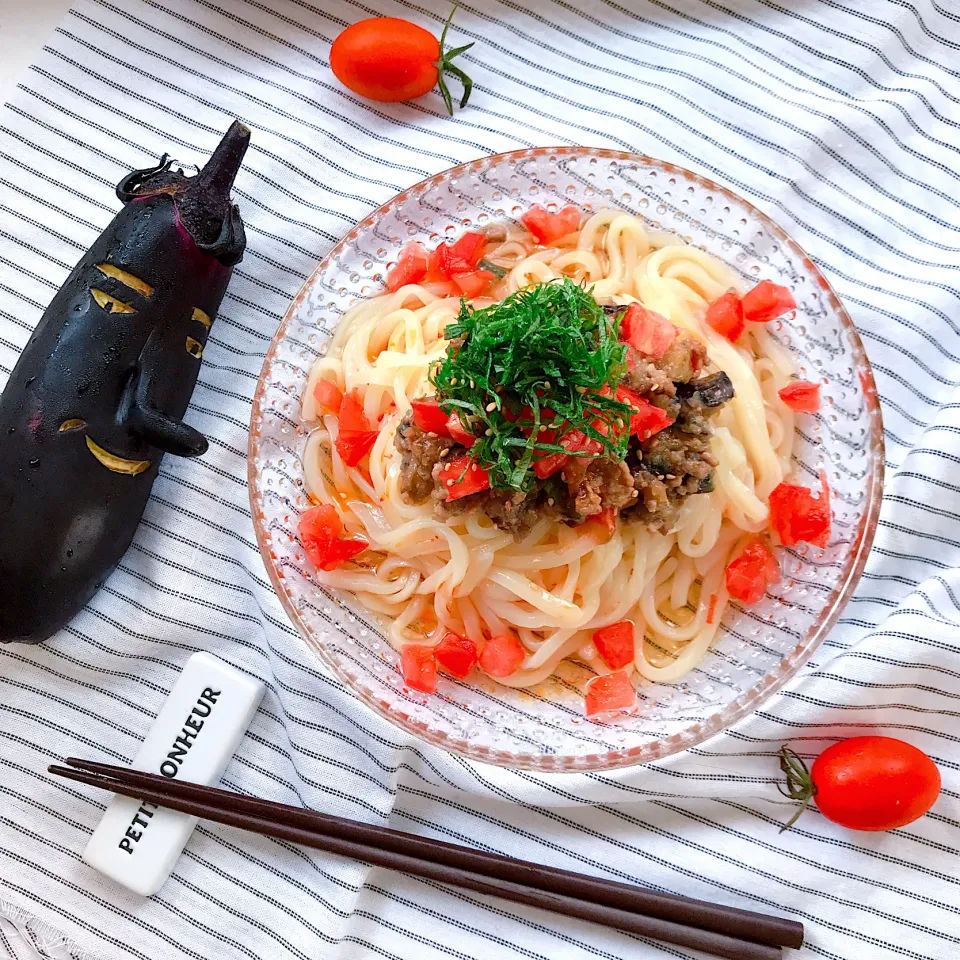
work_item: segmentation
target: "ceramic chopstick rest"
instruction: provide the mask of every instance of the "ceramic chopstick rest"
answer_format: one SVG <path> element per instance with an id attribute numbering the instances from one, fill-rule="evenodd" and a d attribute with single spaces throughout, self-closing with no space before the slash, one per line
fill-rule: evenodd
<path id="1" fill-rule="evenodd" d="M 132 768 L 180 780 L 210 785 L 217 784 L 257 709 L 265 686 L 206 652 L 191 655 L 132 763 Z M 121 796 L 114 796 L 82 855 L 84 862 L 142 896 L 154 895 L 168 878 L 197 822 L 197 818 Z"/>

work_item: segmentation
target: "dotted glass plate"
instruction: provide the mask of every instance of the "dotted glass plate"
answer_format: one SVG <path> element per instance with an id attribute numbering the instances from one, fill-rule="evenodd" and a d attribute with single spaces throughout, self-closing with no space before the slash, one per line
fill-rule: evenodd
<path id="1" fill-rule="evenodd" d="M 702 742 L 743 718 L 794 676 L 829 631 L 854 588 L 872 543 L 881 495 L 884 462 L 881 416 L 873 378 L 860 340 L 849 317 L 815 264 L 771 220 L 728 190 L 683 169 L 645 157 L 607 150 L 575 147 L 518 151 L 466 163 L 415 185 L 364 219 L 331 251 L 293 301 L 267 355 L 253 405 L 249 454 L 249 485 L 255 529 L 267 571 L 288 614 L 317 655 L 363 703 L 397 725 L 434 745 L 475 759 L 511 767 L 547 771 L 608 769 L 662 758 Z M 504 687 L 476 673 L 464 683 L 442 675 L 435 695 L 408 690 L 398 670 L 398 660 L 374 617 L 348 597 L 327 592 L 310 579 L 312 568 L 295 536 L 298 516 L 308 505 L 300 461 L 308 433 L 299 421 L 300 399 L 309 371 L 344 312 L 360 299 L 382 292 L 386 270 L 404 243 L 414 238 L 431 244 L 499 219 L 515 218 L 532 204 L 575 204 L 587 212 L 614 206 L 643 216 L 653 228 L 668 230 L 728 263 L 748 281 L 766 278 L 791 287 L 799 307 L 793 320 L 771 324 L 779 341 L 793 353 L 801 377 L 823 383 L 821 413 L 799 419 L 794 480 L 814 487 L 822 464 L 833 491 L 833 539 L 825 550 L 804 545 L 779 552 L 784 578 L 761 603 L 745 609 L 730 605 L 713 647 L 701 664 L 677 684 L 642 686 L 639 712 L 608 722 L 587 721 L 583 715 L 584 667 L 562 663 L 558 676 L 532 693 Z"/>

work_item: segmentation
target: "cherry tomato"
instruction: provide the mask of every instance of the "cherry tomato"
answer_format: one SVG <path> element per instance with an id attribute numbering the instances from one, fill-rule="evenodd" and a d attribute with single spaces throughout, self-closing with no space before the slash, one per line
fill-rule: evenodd
<path id="1" fill-rule="evenodd" d="M 460 106 L 466 106 L 472 87 L 470 79 L 451 60 L 473 45 L 467 45 L 451 50 L 445 49 L 445 40 L 452 16 L 452 11 L 439 40 L 423 27 L 400 18 L 380 17 L 363 20 L 348 27 L 335 39 L 330 52 L 330 66 L 336 77 L 349 89 L 365 98 L 382 102 L 398 102 L 420 97 L 439 85 L 441 94 L 449 112 L 453 113 L 452 99 L 445 78 L 447 74 L 454 76 L 464 85 Z"/>
<path id="2" fill-rule="evenodd" d="M 803 804 L 787 826 L 794 822 L 812 798 L 826 818 L 848 828 L 867 831 L 882 831 L 904 826 L 919 818 L 931 808 L 940 793 L 941 781 L 939 770 L 931 759 L 916 747 L 895 738 L 871 735 L 855 737 L 836 743 L 819 755 L 809 773 L 802 760 L 786 747 L 781 749 L 781 767 L 787 775 L 787 787 L 780 786 L 781 792 Z"/>

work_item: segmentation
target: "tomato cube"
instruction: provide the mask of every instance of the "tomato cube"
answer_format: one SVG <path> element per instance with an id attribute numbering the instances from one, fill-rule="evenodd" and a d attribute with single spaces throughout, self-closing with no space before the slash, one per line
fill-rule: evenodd
<path id="1" fill-rule="evenodd" d="M 432 693 L 436 691 L 437 683 L 437 670 L 433 647 L 427 645 L 410 643 L 403 647 L 401 653 L 401 666 L 404 680 L 408 686 L 426 693 Z"/>
<path id="2" fill-rule="evenodd" d="M 378 432 L 372 429 L 369 420 L 364 413 L 362 400 L 357 390 L 353 389 L 343 397 L 339 412 L 339 431 L 335 445 L 339 454 L 347 466 L 356 466 L 369 451 L 378 437 Z"/>
<path id="3" fill-rule="evenodd" d="M 309 559 L 319 568 L 328 571 L 335 569 L 367 548 L 369 544 L 361 538 L 342 540 L 343 526 L 341 519 L 335 507 L 330 504 L 321 504 L 302 513 L 298 526 L 298 534 Z"/>
<path id="4" fill-rule="evenodd" d="M 641 440 L 647 439 L 673 423 L 668 414 L 661 408 L 655 406 L 629 387 L 619 386 L 616 392 L 617 399 L 632 406 L 629 429 L 631 435 L 636 435 Z"/>
<path id="5" fill-rule="evenodd" d="M 788 407 L 796 412 L 815 413 L 820 409 L 821 402 L 820 395 L 820 385 L 801 380 L 795 380 L 777 392 L 781 399 Z"/>
<path id="6" fill-rule="evenodd" d="M 439 402 L 434 396 L 411 401 L 414 423 L 422 430 L 442 436 L 448 436 L 448 414 L 441 409 Z"/>
<path id="7" fill-rule="evenodd" d="M 439 477 L 446 489 L 448 501 L 458 499 L 490 488 L 489 474 L 474 460 L 467 455 L 463 455 L 443 465 L 439 472 Z"/>
<path id="8" fill-rule="evenodd" d="M 744 319 L 754 322 L 766 322 L 775 319 L 792 310 L 796 309 L 796 302 L 791 292 L 787 287 L 776 284 L 768 280 L 762 280 L 742 297 L 742 307 Z"/>
<path id="9" fill-rule="evenodd" d="M 526 657 L 526 651 L 518 639 L 511 634 L 502 634 L 491 637 L 486 643 L 479 657 L 479 664 L 486 673 L 495 678 L 502 678 L 510 675 L 520 668 Z"/>
<path id="10" fill-rule="evenodd" d="M 552 214 L 540 205 L 533 205 L 520 219 L 538 242 L 545 245 L 556 241 L 578 229 L 580 218 L 580 212 L 575 206 L 569 205 L 556 214 Z"/>
<path id="11" fill-rule="evenodd" d="M 465 428 L 458 414 L 454 411 L 449 417 L 446 422 L 446 430 L 453 440 L 469 448 L 476 442 L 477 438 L 474 434 Z"/>
<path id="12" fill-rule="evenodd" d="M 422 279 L 427 271 L 429 257 L 428 253 L 419 242 L 411 241 L 402 248 L 396 265 L 387 272 L 387 287 L 390 292 L 394 292 L 404 285 L 415 283 Z"/>
<path id="13" fill-rule="evenodd" d="M 597 525 L 606 533 L 608 539 L 612 536 L 616 529 L 617 509 L 610 507 L 602 509 L 599 513 L 593 514 L 588 517 L 587 521 Z"/>
<path id="14" fill-rule="evenodd" d="M 642 354 L 658 359 L 662 358 L 667 352 L 677 335 L 677 328 L 659 313 L 649 310 L 640 303 L 631 303 L 622 317 L 619 336 L 621 341 L 629 344 Z"/>
<path id="15" fill-rule="evenodd" d="M 477 232 L 467 232 L 451 245 L 450 251 L 454 259 L 463 265 L 462 270 L 468 270 L 474 268 L 482 257 L 487 240 L 484 234 Z"/>
<path id="16" fill-rule="evenodd" d="M 728 566 L 725 573 L 727 590 L 731 597 L 747 604 L 756 603 L 762 598 L 768 585 L 779 582 L 781 578 L 779 566 L 771 551 L 758 537 L 752 537 L 741 552 Z"/>
<path id="17" fill-rule="evenodd" d="M 343 395 L 338 386 L 330 380 L 322 379 L 315 384 L 313 393 L 315 401 L 319 407 L 333 413 L 338 413 L 343 399 Z"/>
<path id="18" fill-rule="evenodd" d="M 363 401 L 357 389 L 353 388 L 343 397 L 339 413 L 339 432 L 365 432 L 371 430 L 371 425 L 363 410 Z"/>
<path id="19" fill-rule="evenodd" d="M 478 659 L 477 645 L 470 639 L 448 631 L 440 642 L 434 649 L 437 664 L 447 672 L 456 677 L 462 679 L 466 677 L 477 663 Z"/>
<path id="20" fill-rule="evenodd" d="M 618 670 L 633 662 L 635 657 L 635 628 L 633 622 L 629 620 L 625 620 L 597 629 L 593 635 L 593 642 L 603 660 L 613 670 Z"/>
<path id="21" fill-rule="evenodd" d="M 636 706 L 636 694 L 629 677 L 625 671 L 619 671 L 606 675 L 592 678 L 587 685 L 585 701 L 586 716 L 591 717 L 611 712 L 630 709 Z"/>
<path id="22" fill-rule="evenodd" d="M 825 473 L 821 470 L 821 491 L 819 497 L 813 498 L 811 489 L 798 485 L 782 483 L 771 492 L 769 500 L 771 525 L 784 545 L 791 546 L 803 541 L 823 547 L 828 545 L 831 527 L 830 491 Z"/>
<path id="23" fill-rule="evenodd" d="M 474 298 L 478 296 L 494 277 L 494 273 L 484 270 L 476 270 L 471 272 L 458 272 L 452 274 L 451 279 L 465 298 Z"/>
<path id="24" fill-rule="evenodd" d="M 733 342 L 737 341 L 744 332 L 745 326 L 743 307 L 740 299 L 734 292 L 727 292 L 710 304 L 707 310 L 705 318 L 706 323 L 718 333 Z"/>
<path id="25" fill-rule="evenodd" d="M 304 544 L 305 551 L 313 563 L 322 570 L 329 571 L 336 569 L 355 556 L 367 549 L 369 545 L 367 541 L 359 538 Z"/>

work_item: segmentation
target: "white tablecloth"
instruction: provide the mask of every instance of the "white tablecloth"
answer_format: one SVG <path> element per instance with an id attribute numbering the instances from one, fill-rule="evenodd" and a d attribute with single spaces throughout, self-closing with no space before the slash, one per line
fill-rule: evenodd
<path id="1" fill-rule="evenodd" d="M 423 960 L 692 957 L 691 953 L 214 826 L 200 826 L 164 890 L 148 901 L 126 893 L 83 865 L 80 853 L 105 804 L 101 792 L 53 781 L 45 766 L 69 754 L 128 761 L 190 652 L 205 648 L 267 681 L 268 696 L 224 777 L 227 787 L 662 889 L 797 917 L 808 926 L 802 960 L 939 960 L 960 954 L 958 828 L 960 677 L 960 413 L 960 277 L 959 17 L 951 0 L 548 0 L 469 2 L 459 7 L 451 41 L 477 44 L 461 61 L 477 81 L 472 104 L 450 120 L 435 93 L 409 106 L 368 104 L 341 88 L 326 65 L 331 40 L 349 22 L 378 13 L 407 16 L 437 31 L 449 8 L 437 0 L 79 0 L 0 116 L 0 381 L 4 380 L 52 294 L 116 209 L 113 183 L 169 148 L 187 163 L 205 157 L 234 116 L 253 126 L 254 142 L 236 187 L 251 241 L 207 346 L 189 420 L 212 439 L 210 453 L 195 462 L 167 458 L 134 544 L 105 588 L 68 628 L 43 646 L 0 649 L 0 958 L 91 956 L 137 960 L 397 958 Z M 558 142 L 637 150 L 697 169 L 753 199 L 809 250 L 839 291 L 864 337 L 883 397 L 888 452 L 886 500 L 874 549 L 856 597 L 814 660 L 789 687 L 731 732 L 668 762 L 605 776 L 540 777 L 467 763 L 414 742 L 365 710 L 319 668 L 286 619 L 266 580 L 248 517 L 245 456 L 249 408 L 264 353 L 288 301 L 326 249 L 370 209 L 430 173 L 487 153 Z M 787 740 L 809 758 L 839 737 L 874 729 L 905 738 L 935 757 L 944 776 L 944 793 L 932 812 L 909 827 L 879 835 L 848 833 L 812 811 L 789 833 L 777 833 L 789 810 L 775 790 L 777 747 Z"/>

